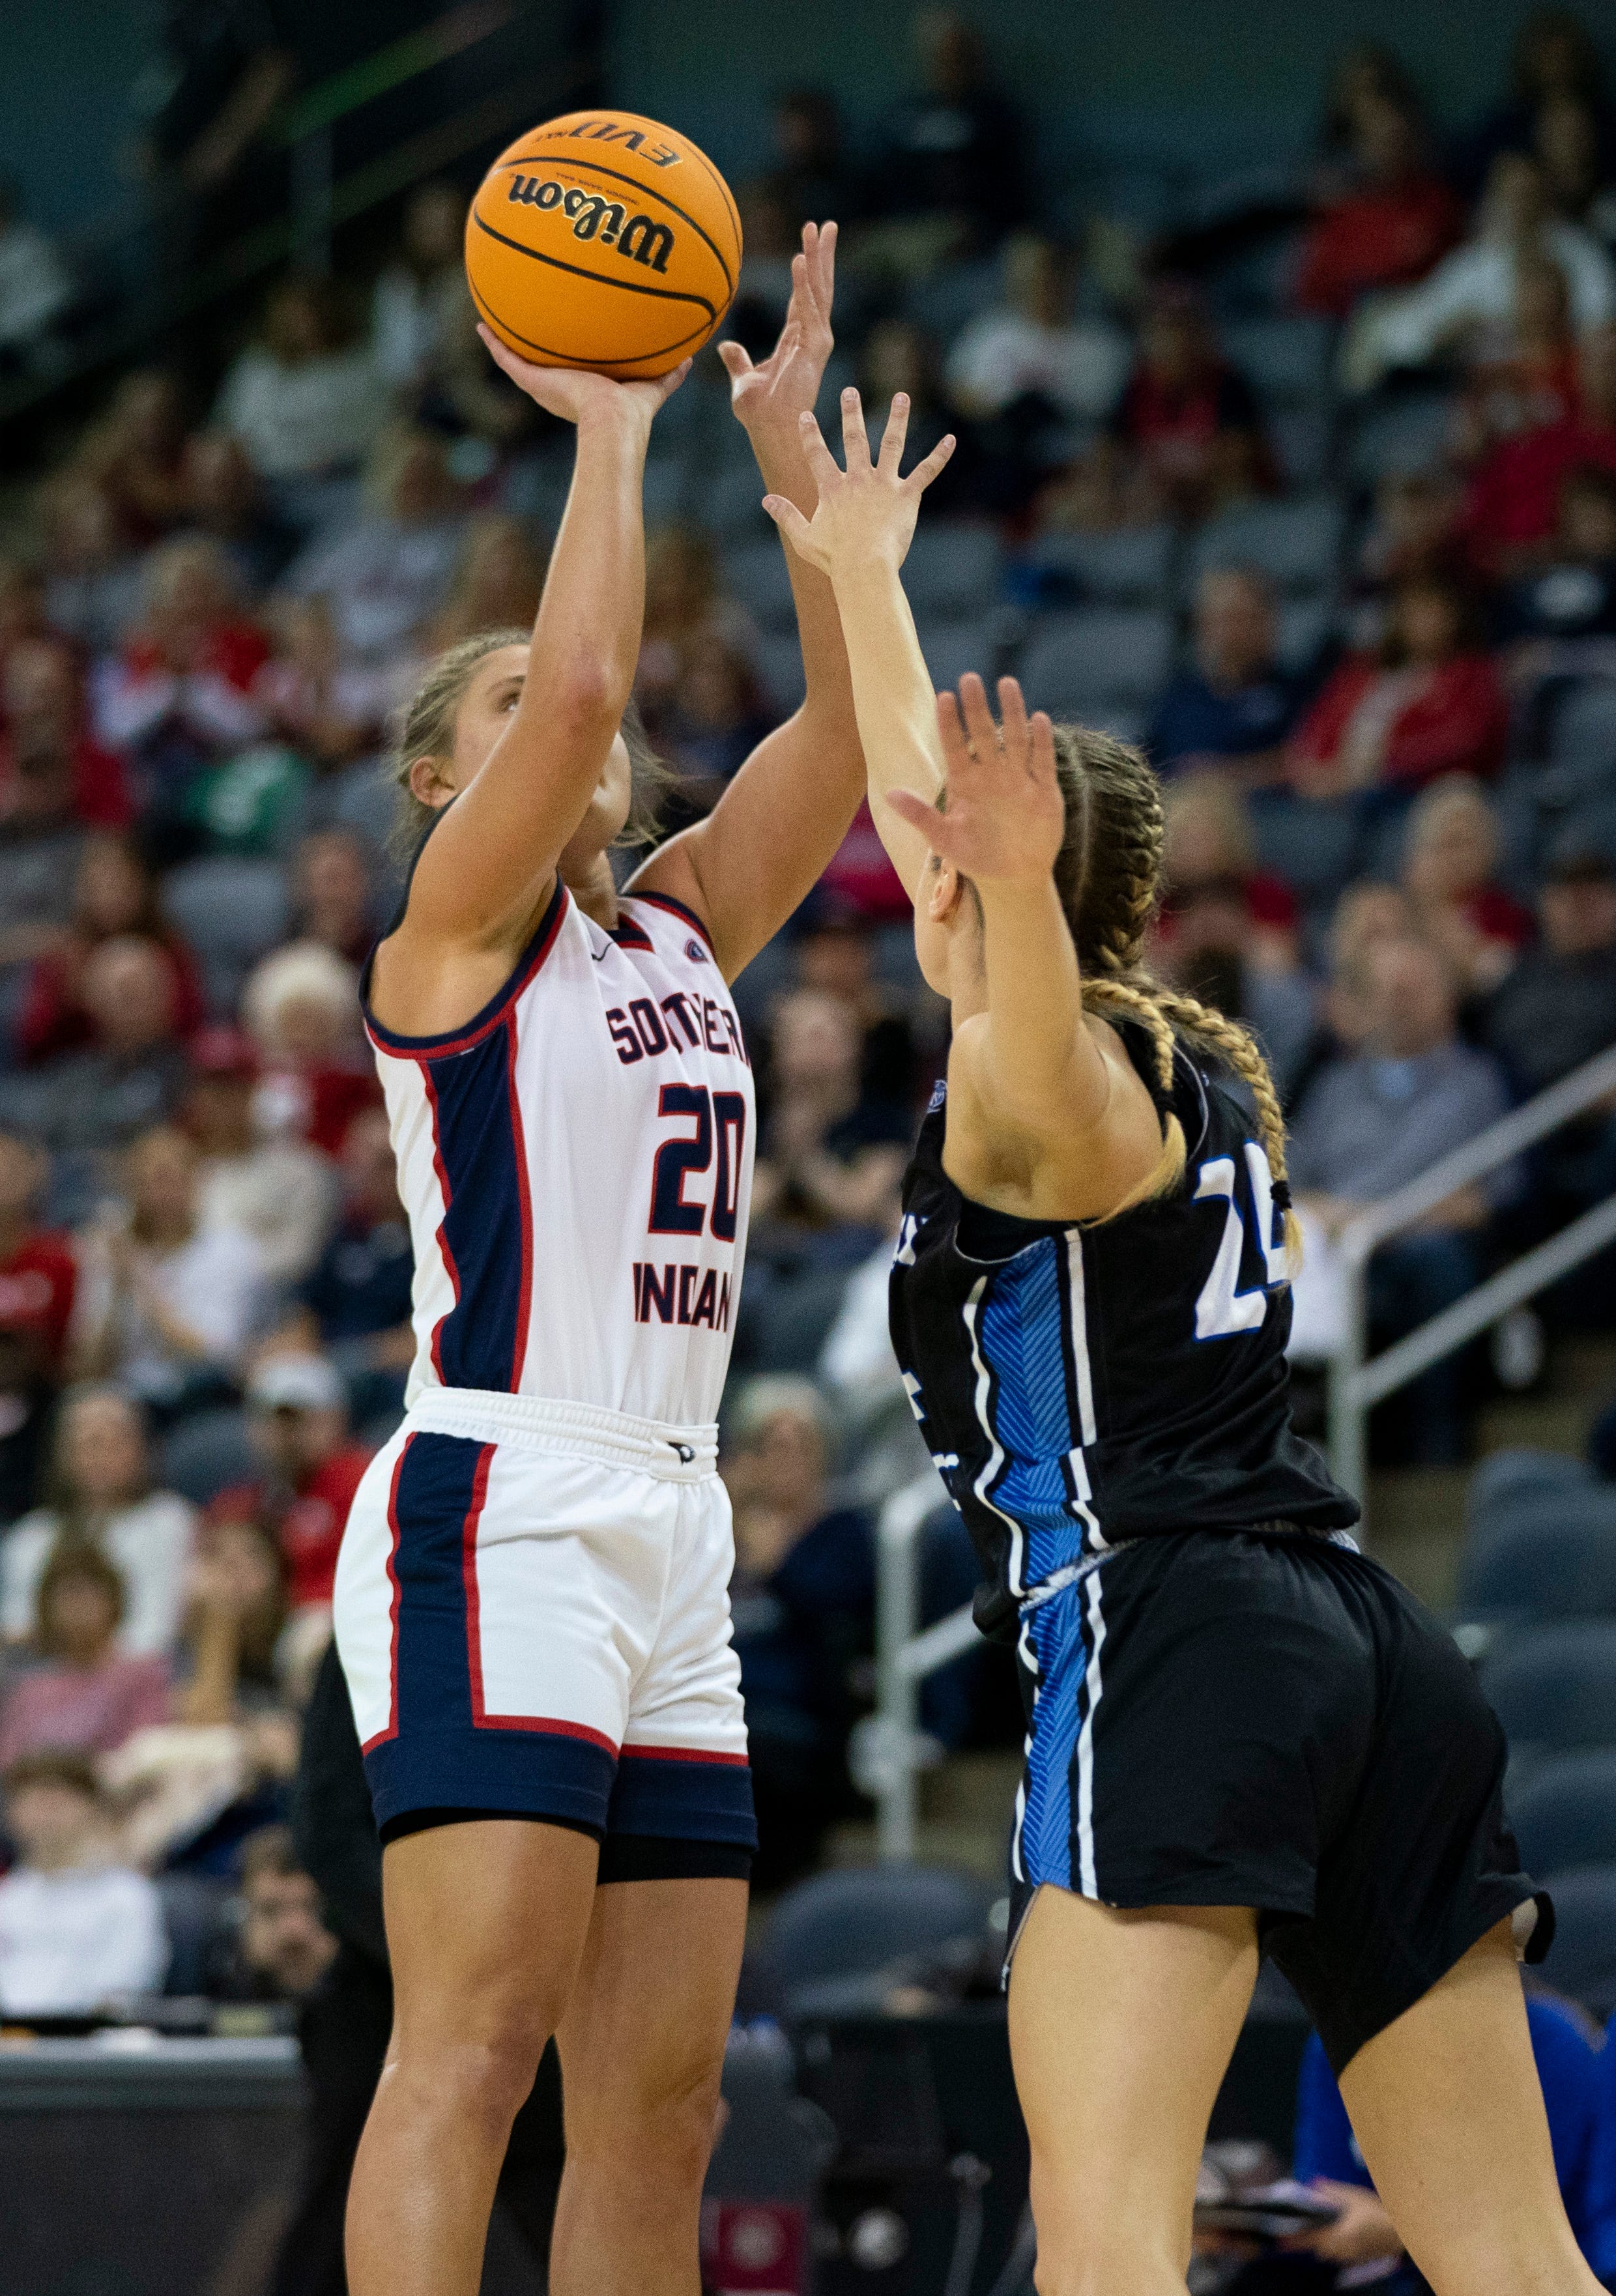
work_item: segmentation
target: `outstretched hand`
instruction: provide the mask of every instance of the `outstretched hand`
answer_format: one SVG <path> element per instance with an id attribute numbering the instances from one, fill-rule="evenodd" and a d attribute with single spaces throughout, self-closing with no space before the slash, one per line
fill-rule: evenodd
<path id="1" fill-rule="evenodd" d="M 541 365 L 525 360 L 508 348 L 481 322 L 477 329 L 496 364 L 534 403 L 562 420 L 577 424 L 591 408 L 616 404 L 630 406 L 644 414 L 647 423 L 690 373 L 692 362 L 687 358 L 664 376 L 650 380 L 619 381 L 591 370 Z"/>
<path id="2" fill-rule="evenodd" d="M 850 386 L 841 394 L 846 470 L 837 464 L 811 412 L 805 410 L 799 418 L 804 453 L 817 488 L 818 503 L 811 521 L 788 499 L 770 493 L 762 506 L 802 557 L 833 577 L 853 564 L 874 558 L 895 569 L 901 566 L 914 533 L 923 493 L 946 465 L 954 450 L 954 437 L 947 434 L 906 477 L 899 472 L 910 403 L 906 393 L 893 398 L 878 457 L 873 460 L 859 393 Z"/>
<path id="3" fill-rule="evenodd" d="M 938 695 L 938 716 L 946 768 L 946 807 L 939 808 L 907 789 L 890 791 L 886 801 L 900 818 L 927 839 L 931 849 L 978 885 L 1049 880 L 1065 835 L 1065 804 L 1059 783 L 1051 721 L 1042 710 L 1029 718 L 1018 681 L 1001 677 L 997 688 L 1002 726 L 996 726 L 981 677 L 972 672 L 961 680 L 958 701 L 951 691 Z"/>
<path id="4" fill-rule="evenodd" d="M 813 409 L 834 343 L 832 321 L 838 226 L 832 220 L 822 226 L 810 222 L 803 226 L 801 250 L 792 258 L 792 288 L 784 324 L 774 350 L 765 361 L 755 365 L 742 344 L 731 339 L 718 343 L 718 354 L 730 379 L 732 411 L 751 437 L 773 425 L 783 429 L 794 449 L 799 414 Z"/>

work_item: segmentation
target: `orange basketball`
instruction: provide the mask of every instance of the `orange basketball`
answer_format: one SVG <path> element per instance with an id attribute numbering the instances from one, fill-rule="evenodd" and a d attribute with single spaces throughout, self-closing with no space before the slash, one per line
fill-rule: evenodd
<path id="1" fill-rule="evenodd" d="M 654 121 L 625 112 L 577 112 L 547 122 L 513 142 L 489 169 L 467 217 L 465 257 L 469 283 L 481 318 L 508 347 L 535 364 L 597 370 L 622 379 L 660 376 L 701 348 L 718 328 L 736 291 L 742 232 L 735 203 L 722 176 L 693 143 Z"/>

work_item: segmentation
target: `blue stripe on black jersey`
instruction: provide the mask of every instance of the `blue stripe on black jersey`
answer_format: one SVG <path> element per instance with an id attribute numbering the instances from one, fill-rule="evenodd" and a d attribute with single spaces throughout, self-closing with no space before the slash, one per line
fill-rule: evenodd
<path id="1" fill-rule="evenodd" d="M 1066 1463 L 1080 1441 L 1071 1416 L 1069 1321 L 1063 1303 L 1065 1273 L 1062 1242 L 1047 1235 L 994 1271 L 979 1314 L 979 1345 L 993 1380 L 988 1408 L 992 1432 L 1007 1456 L 990 1496 L 1027 1534 L 1022 1581 L 1029 1589 L 1078 1556 L 1081 1547 L 1081 1528 L 1074 1520 Z"/>
<path id="2" fill-rule="evenodd" d="M 510 1079 L 514 1021 L 508 1021 L 463 1052 L 427 1061 L 439 1163 L 447 1198 L 441 1234 L 457 1282 L 456 1303 L 437 1329 L 433 1353 L 439 1376 L 445 1386 L 507 1391 L 517 1389 L 526 1337 L 531 1281 L 530 1224 L 526 1200 L 527 1177 Z"/>

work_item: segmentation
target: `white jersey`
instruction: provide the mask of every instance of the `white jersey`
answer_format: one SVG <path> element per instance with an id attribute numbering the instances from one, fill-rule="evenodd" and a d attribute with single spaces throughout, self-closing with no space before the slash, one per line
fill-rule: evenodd
<path id="1" fill-rule="evenodd" d="M 624 898 L 614 932 L 594 923 L 561 886 L 504 988 L 465 1027 L 440 1037 L 402 1037 L 365 1015 L 384 1090 L 414 1254 L 413 1321 L 418 1345 L 406 1397 L 412 1406 L 435 1388 L 497 1390 L 605 1408 L 644 1420 L 693 1426 L 715 1423 L 728 1360 L 743 1256 L 754 1152 L 753 1079 L 732 1002 L 702 922 L 676 900 L 650 893 Z"/>

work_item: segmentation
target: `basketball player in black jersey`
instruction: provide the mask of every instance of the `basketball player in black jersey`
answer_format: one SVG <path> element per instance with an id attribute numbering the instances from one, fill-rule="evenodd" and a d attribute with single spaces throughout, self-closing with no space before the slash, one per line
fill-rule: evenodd
<path id="1" fill-rule="evenodd" d="M 1595 2290 L 1562 2209 L 1515 1963 L 1547 1948 L 1553 1912 L 1522 1874 L 1501 1815 L 1502 1735 L 1449 1638 L 1348 1535 L 1358 1511 L 1288 1424 L 1285 1360 L 1294 1234 L 1279 1109 L 1260 1054 L 1244 1030 L 1152 980 L 1141 966 L 1163 837 L 1160 791 L 1141 754 L 1109 736 L 1027 716 L 1013 680 L 1000 681 L 1001 733 L 977 678 L 935 700 L 898 578 L 920 493 L 898 474 L 905 407 L 897 400 L 876 463 L 852 392 L 844 395 L 845 474 L 803 418 L 819 504 L 813 520 L 773 496 L 767 505 L 799 552 L 830 574 L 841 616 L 876 824 L 914 901 L 921 967 L 953 1007 L 953 1049 L 907 1179 L 892 1283 L 892 1337 L 923 1431 L 988 1570 L 978 1621 L 1017 1644 L 1030 1718 L 1013 1848 L 1010 2034 L 1032 2150 L 1040 2292 L 1152 2296 L 1185 2286 L 1195 2176 L 1210 2112 L 1266 1948 L 1304 1997 L 1338 2075 L 1367 2165 L 1410 2253 L 1440 2296 L 1557 2296 Z"/>

